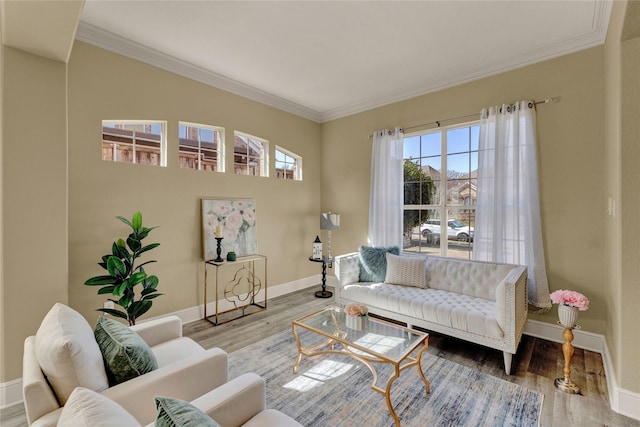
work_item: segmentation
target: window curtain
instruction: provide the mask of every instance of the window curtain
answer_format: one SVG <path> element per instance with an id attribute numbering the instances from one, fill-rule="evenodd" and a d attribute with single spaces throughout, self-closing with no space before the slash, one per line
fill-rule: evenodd
<path id="1" fill-rule="evenodd" d="M 504 105 L 482 110 L 481 115 L 478 166 L 478 183 L 476 217 L 474 236 L 473 258 L 477 260 L 502 262 L 528 266 L 528 296 L 530 304 L 546 310 L 551 307 L 543 250 L 539 201 L 535 130 L 536 124 L 535 106 L 533 102 L 522 101 L 512 105 Z"/>
<path id="2" fill-rule="evenodd" d="M 402 249 L 403 187 L 403 134 L 401 129 L 396 126 L 395 130 L 382 130 L 374 132 L 373 140 L 369 213 L 368 240 L 371 246 L 398 246 Z"/>

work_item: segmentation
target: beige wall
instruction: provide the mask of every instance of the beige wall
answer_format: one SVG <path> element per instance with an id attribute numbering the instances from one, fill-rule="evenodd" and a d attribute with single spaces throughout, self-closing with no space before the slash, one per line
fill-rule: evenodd
<path id="1" fill-rule="evenodd" d="M 359 244 L 366 244 L 370 172 L 371 141 L 368 136 L 376 129 L 399 126 L 409 126 L 470 114 L 486 106 L 526 99 L 562 98 L 559 103 L 539 106 L 537 117 L 542 218 L 548 276 L 552 290 L 569 288 L 585 293 L 592 301 L 591 309 L 581 314 L 580 323 L 585 330 L 597 333 L 605 332 L 607 286 L 604 280 L 603 259 L 603 225 L 604 218 L 603 195 L 603 47 L 598 47 L 538 64 L 326 123 L 323 128 L 323 174 L 322 198 L 323 208 L 330 208 L 342 214 L 342 225 L 334 244 L 337 253 L 355 249 Z M 531 318 L 552 323 L 557 322 L 557 313 L 553 310 L 548 314 Z"/>
<path id="2" fill-rule="evenodd" d="M 21 377 L 22 355 L 22 344 L 26 336 L 35 332 L 44 315 L 55 301 L 67 302 L 68 263 L 67 250 L 67 151 L 66 122 L 66 64 L 50 60 L 3 46 L 3 85 L 2 172 L 3 244 L 2 259 L 3 272 L 2 283 L 3 304 L 0 310 L 3 321 L 2 338 L 4 342 L 2 381 Z"/>
<path id="3" fill-rule="evenodd" d="M 148 271 L 160 277 L 159 289 L 166 294 L 156 299 L 148 317 L 194 307 L 203 303 L 203 264 L 201 260 L 201 231 L 200 198 L 205 197 L 251 198 L 256 200 L 258 239 L 258 251 L 269 258 L 269 283 L 273 286 L 318 274 L 317 266 L 307 261 L 313 239 L 319 228 L 320 196 L 320 125 L 313 122 L 82 43 L 76 42 L 69 65 L 69 109 L 70 125 L 69 148 L 69 302 L 92 322 L 97 316 L 96 310 L 105 299 L 96 295 L 97 288 L 83 285 L 85 279 L 102 273 L 96 263 L 108 251 L 113 240 L 124 235 L 128 229 L 114 217 L 118 215 L 129 217 L 137 210 L 141 210 L 146 226 L 160 226 L 150 234 L 149 242 L 162 243 L 146 259 L 157 259 L 158 263 L 149 266 Z M 238 130 L 269 140 L 272 160 L 276 144 L 303 157 L 304 178 L 302 182 L 276 179 L 272 161 L 269 178 L 244 176 L 181 169 L 178 164 L 177 132 L 179 120 L 225 127 L 226 132 L 227 170 L 232 172 L 233 131 Z M 101 123 L 102 119 L 154 119 L 168 121 L 168 167 L 122 164 L 101 161 Z"/>

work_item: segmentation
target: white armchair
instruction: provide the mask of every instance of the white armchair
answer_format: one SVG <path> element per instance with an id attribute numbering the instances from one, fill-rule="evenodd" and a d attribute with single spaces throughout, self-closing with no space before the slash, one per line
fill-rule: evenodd
<path id="1" fill-rule="evenodd" d="M 157 369 L 109 388 L 101 355 L 97 347 L 92 328 L 80 314 L 61 304 L 56 304 L 45 318 L 36 335 L 27 337 L 24 345 L 23 368 L 23 395 L 28 423 L 32 426 L 56 426 L 65 401 L 75 387 L 86 387 L 112 399 L 133 415 L 143 426 L 153 421 L 156 415 L 154 396 L 162 395 L 190 401 L 227 382 L 227 353 L 217 348 L 206 350 L 189 338 L 182 336 L 182 324 L 178 317 L 172 316 L 140 324 L 132 327 L 150 346 L 158 362 Z M 44 347 L 44 341 L 51 341 L 61 352 Z"/>
<path id="2" fill-rule="evenodd" d="M 301 427 L 303 426 L 290 417 L 276 410 L 265 408 L 266 387 L 265 382 L 260 376 L 248 372 L 190 402 L 177 401 L 173 399 L 159 399 L 163 402 L 158 404 L 158 412 L 164 421 L 169 418 L 178 424 L 188 419 L 191 425 L 214 425 L 222 427 Z M 108 427 L 119 426 L 138 427 L 143 425 L 117 402 L 83 387 L 77 387 L 71 395 L 68 403 L 61 411 L 59 427 Z M 156 424 L 155 420 L 146 426 L 152 427 Z"/>

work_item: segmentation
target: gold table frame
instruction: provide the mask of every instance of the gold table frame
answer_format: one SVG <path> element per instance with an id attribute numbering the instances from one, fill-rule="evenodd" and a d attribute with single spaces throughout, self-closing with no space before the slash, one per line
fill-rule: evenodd
<path id="1" fill-rule="evenodd" d="M 204 278 L 204 319 L 216 326 L 253 314 L 263 311 L 267 309 L 267 257 L 263 255 L 256 254 L 239 257 L 234 261 L 224 261 L 218 262 L 214 260 L 209 260 L 205 261 Z M 215 281 L 215 310 L 214 314 L 207 314 L 208 297 L 207 293 L 208 283 L 207 267 L 211 266 L 215 268 L 215 273 L 214 277 Z M 220 289 L 219 280 L 219 273 L 220 269 L 227 266 L 233 266 L 237 267 L 232 280 L 227 283 Z M 248 276 L 245 278 L 250 284 L 250 288 L 247 292 L 235 293 L 233 284 L 237 283 L 238 276 L 243 272 Z M 220 296 L 220 290 L 223 291 L 222 299 L 234 307 L 224 311 L 220 311 L 219 306 L 221 301 Z M 263 279 L 256 274 L 255 261 L 260 261 L 264 263 Z M 239 311 L 240 314 L 224 321 L 220 321 L 220 315 Z M 263 299 L 261 303 L 257 301 L 256 297 L 262 289 L 264 292 Z"/>
<path id="2" fill-rule="evenodd" d="M 400 420 L 395 411 L 391 402 L 390 391 L 392 385 L 404 370 L 416 366 L 418 372 L 426 387 L 426 393 L 430 394 L 430 384 L 423 372 L 421 365 L 421 356 L 428 346 L 428 334 L 378 319 L 369 318 L 368 322 L 374 322 L 419 336 L 399 357 L 391 358 L 376 352 L 364 346 L 355 343 L 347 339 L 346 324 L 337 320 L 335 312 L 342 310 L 333 306 L 302 317 L 292 322 L 292 332 L 296 340 L 298 355 L 293 367 L 293 373 L 296 374 L 300 362 L 303 356 L 311 357 L 326 354 L 336 354 L 348 356 L 364 364 L 371 372 L 373 376 L 371 389 L 385 396 L 387 407 L 397 426 L 400 427 Z M 313 327 L 304 323 L 305 320 L 318 316 L 325 312 L 329 312 L 335 331 L 331 334 Z M 392 365 L 394 369 L 394 373 L 388 380 L 384 389 L 377 385 L 378 379 L 378 374 L 372 363 L 384 363 Z M 310 331 L 328 339 L 318 344 L 304 347 L 296 329 L 298 327 Z M 424 344 L 415 357 L 410 356 L 421 344 Z M 348 348 L 356 349 L 366 354 L 358 354 Z M 337 343 L 341 343 L 341 348 L 336 348 Z"/>

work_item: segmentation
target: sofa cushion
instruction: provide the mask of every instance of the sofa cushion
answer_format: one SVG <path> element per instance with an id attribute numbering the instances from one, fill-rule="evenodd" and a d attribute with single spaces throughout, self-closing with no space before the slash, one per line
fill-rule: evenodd
<path id="1" fill-rule="evenodd" d="M 68 398 L 76 387 L 85 387 L 98 392 L 107 389 L 109 385 L 103 362 L 102 355 L 94 337 L 92 328 L 82 315 L 64 304 L 56 303 L 43 319 L 36 333 L 35 344 L 35 349 L 37 361 L 52 387 L 61 405 L 65 404 Z"/>
<path id="2" fill-rule="evenodd" d="M 280 427 L 302 427 L 302 425 L 287 415 L 274 409 L 267 409 L 260 412 L 243 425 L 243 427 L 271 427 L 275 426 Z"/>
<path id="3" fill-rule="evenodd" d="M 495 316 L 495 302 L 453 292 L 428 288 L 424 289 L 381 283 L 359 283 L 345 286 L 340 294 L 343 299 L 349 301 L 357 301 L 368 306 L 370 312 L 375 313 L 379 309 L 411 317 L 483 337 L 500 340 L 505 336 Z"/>
<path id="4" fill-rule="evenodd" d="M 427 288 L 426 277 L 426 260 L 424 257 L 408 256 L 398 256 L 391 253 L 386 253 L 386 259 L 387 265 L 384 283 L 418 287 L 423 288 Z"/>
<path id="5" fill-rule="evenodd" d="M 156 427 L 220 427 L 220 425 L 202 411 L 186 401 L 174 398 L 156 396 L 155 401 L 158 412 L 155 424 Z"/>
<path id="6" fill-rule="evenodd" d="M 205 352 L 206 350 L 195 341 L 193 339 L 186 337 L 181 337 L 167 341 L 152 347 L 152 350 L 158 363 L 158 367 L 162 367 L 183 359 L 187 355 L 193 355 Z"/>
<path id="7" fill-rule="evenodd" d="M 141 337 L 128 327 L 114 320 L 99 316 L 94 332 L 95 338 L 102 353 L 109 381 L 112 386 L 129 380 L 138 376 L 157 369 L 158 363 L 152 350 Z"/>
<path id="8" fill-rule="evenodd" d="M 57 425 L 59 427 L 102 427 L 125 426 L 132 427 L 141 425 L 132 415 L 116 402 L 102 395 L 83 387 L 77 387 L 71 394 L 61 412 Z"/>
<path id="9" fill-rule="evenodd" d="M 399 255 L 400 251 L 399 247 L 395 246 L 391 247 L 372 247 L 362 246 L 359 248 L 360 280 L 362 282 L 383 282 L 385 278 L 387 265 L 386 258 L 386 253 L 391 253 L 395 255 Z"/>

